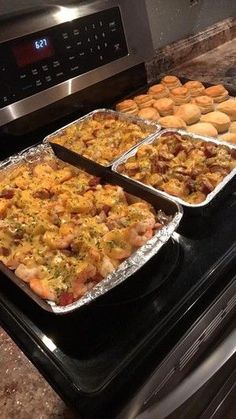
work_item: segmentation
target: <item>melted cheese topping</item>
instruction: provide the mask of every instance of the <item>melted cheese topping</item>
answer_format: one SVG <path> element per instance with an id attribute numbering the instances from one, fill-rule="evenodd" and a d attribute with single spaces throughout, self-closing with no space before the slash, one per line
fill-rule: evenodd
<path id="1" fill-rule="evenodd" d="M 67 148 L 103 165 L 107 165 L 120 156 L 150 134 L 152 129 L 148 126 L 144 127 L 132 122 L 124 121 L 105 113 L 100 112 L 82 122 L 74 124 L 68 127 L 59 135 L 53 137 L 50 141 L 66 147 Z"/>
<path id="2" fill-rule="evenodd" d="M 32 290 L 43 298 L 56 301 L 60 304 L 67 304 L 79 298 L 98 282 L 116 269 L 117 266 L 153 235 L 157 227 L 157 218 L 153 209 L 147 202 L 128 203 L 126 194 L 120 186 L 101 185 L 99 179 L 62 163 L 52 158 L 45 159 L 37 164 L 26 164 L 7 172 L 0 182 L 0 259 L 8 268 L 12 269 L 19 278 L 28 283 Z"/>
<path id="3" fill-rule="evenodd" d="M 119 166 L 119 172 L 127 175 L 141 182 L 152 186 L 169 194 L 180 198 L 192 204 L 196 204 L 204 201 L 209 193 L 236 167 L 236 149 L 231 149 L 224 145 L 218 145 L 212 142 L 198 141 L 191 139 L 188 135 L 182 136 L 174 133 L 170 133 L 159 138 L 151 144 L 141 145 L 135 155 L 131 157 L 123 164 Z"/>

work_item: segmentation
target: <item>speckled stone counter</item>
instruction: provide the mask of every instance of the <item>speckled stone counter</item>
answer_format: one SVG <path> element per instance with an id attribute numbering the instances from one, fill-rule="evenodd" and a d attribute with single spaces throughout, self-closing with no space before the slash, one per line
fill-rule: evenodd
<path id="1" fill-rule="evenodd" d="M 7 334 L 0 327 L 0 418 L 3 419 L 74 419 L 74 415 L 69 410 L 62 401 L 27 358 L 24 355 Z"/>
<path id="2" fill-rule="evenodd" d="M 193 36 L 167 46 L 160 50 L 156 50 L 154 58 L 146 64 L 149 83 L 155 82 L 161 76 L 168 74 L 173 74 L 194 80 L 194 79 L 216 84 L 221 83 L 230 88 L 236 90 L 236 18 L 229 18 L 210 27 L 205 31 Z"/>
<path id="3" fill-rule="evenodd" d="M 212 83 L 222 83 L 236 90 L 236 20 L 232 18 L 218 24 L 204 32 L 187 40 L 183 40 L 157 51 L 153 59 L 146 65 L 149 81 L 153 82 L 163 74 L 173 74 Z M 73 419 L 73 415 L 32 364 L 27 359 L 4 331 L 0 327 L 0 419 L 60 419 Z"/>
<path id="4" fill-rule="evenodd" d="M 225 87 L 233 88 L 236 92 L 236 39 L 228 42 L 194 59 L 190 62 L 188 62 L 172 70 L 172 73 L 184 77 L 189 78 L 216 84 L 220 83 L 225 85 Z"/>

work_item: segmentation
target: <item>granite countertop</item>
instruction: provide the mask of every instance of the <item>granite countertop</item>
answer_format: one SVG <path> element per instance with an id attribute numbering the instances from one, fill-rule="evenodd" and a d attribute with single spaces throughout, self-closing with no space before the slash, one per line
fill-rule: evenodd
<path id="1" fill-rule="evenodd" d="M 5 332 L 0 327 L 0 374 L 1 378 L 0 387 L 0 417 L 4 419 L 31 419 L 36 417 L 34 412 L 37 412 L 37 419 L 73 419 L 73 415 L 36 369 L 24 355 Z M 195 79 L 213 83 L 222 83 L 232 88 L 236 88 L 236 42 L 235 33 L 231 36 L 231 32 L 236 32 L 231 19 L 226 25 L 225 34 L 227 34 L 226 39 L 222 39 L 222 31 L 219 30 L 220 23 L 217 27 L 217 31 L 221 34 L 216 36 L 218 41 L 221 45 L 214 44 L 214 49 L 209 48 L 209 43 L 207 40 L 208 48 L 202 47 L 200 41 L 198 42 L 194 37 L 194 43 L 187 40 L 179 42 L 180 47 L 184 50 L 185 57 L 178 55 L 178 48 L 169 45 L 162 54 L 158 51 L 152 61 L 147 64 L 147 69 L 149 81 L 153 82 L 162 74 L 166 74 L 170 73 L 191 79 Z M 191 57 L 190 50 L 195 52 L 198 48 L 198 56 Z M 202 38 L 206 34 L 201 34 Z M 216 42 L 216 37 L 214 37 L 214 42 Z M 206 46 L 206 38 L 204 41 Z M 208 51 L 204 52 L 204 48 Z M 189 60 L 187 63 L 187 56 Z M 233 31 L 230 30 L 234 27 Z M 169 50 L 168 54 L 165 53 Z"/>
<path id="2" fill-rule="evenodd" d="M 74 416 L 59 397 L 32 364 L 20 350 L 2 328 L 0 328 L 0 374 L 1 378 L 0 383 L 0 418 L 5 419 L 32 419 L 37 417 L 37 419 L 74 419 Z"/>
<path id="3" fill-rule="evenodd" d="M 236 38 L 224 44 L 219 46 L 213 50 L 207 52 L 192 60 L 172 70 L 173 74 L 184 77 L 198 80 L 216 84 L 224 84 L 226 88 L 230 88 L 236 90 Z"/>

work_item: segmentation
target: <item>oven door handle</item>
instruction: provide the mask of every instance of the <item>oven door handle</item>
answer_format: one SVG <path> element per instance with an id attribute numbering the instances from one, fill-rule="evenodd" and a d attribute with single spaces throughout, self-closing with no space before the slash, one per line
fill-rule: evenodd
<path id="1" fill-rule="evenodd" d="M 157 403 L 154 405 L 150 406 L 144 411 L 136 416 L 136 419 L 163 419 L 172 413 L 183 404 L 216 374 L 236 352 L 236 328 L 225 338 L 209 356 L 171 392 Z"/>

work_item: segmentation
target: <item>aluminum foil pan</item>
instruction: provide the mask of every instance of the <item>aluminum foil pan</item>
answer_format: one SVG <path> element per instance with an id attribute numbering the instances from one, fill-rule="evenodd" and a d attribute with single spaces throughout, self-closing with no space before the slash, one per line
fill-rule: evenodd
<path id="1" fill-rule="evenodd" d="M 83 306 L 87 305 L 124 281 L 131 275 L 138 271 L 151 257 L 155 255 L 170 238 L 178 226 L 183 215 L 182 207 L 173 200 L 168 198 L 164 198 L 158 193 L 153 194 L 145 190 L 145 188 L 133 185 L 131 181 L 131 186 L 132 192 L 134 188 L 138 191 L 137 196 L 142 196 L 145 200 L 150 201 L 156 210 L 162 209 L 172 217 L 171 221 L 155 234 L 145 245 L 140 248 L 129 258 L 125 261 L 112 273 L 94 287 L 81 298 L 70 305 L 64 306 L 60 306 L 53 302 L 43 300 L 32 291 L 29 286 L 16 276 L 13 272 L 0 262 L 0 270 L 44 310 L 57 314 L 66 314 L 78 309 Z M 20 153 L 15 155 L 0 163 L 0 177 L 7 170 L 11 170 L 17 166 L 26 162 L 33 163 L 41 160 L 46 156 L 51 156 L 57 159 L 47 143 L 26 149 Z M 122 186 L 127 192 L 131 194 L 129 190 L 129 182 L 120 176 Z M 115 176 L 120 177 L 116 174 L 109 171 L 110 177 Z M 127 181 L 127 187 L 123 186 Z M 134 200 L 138 198 L 134 195 Z"/>
<path id="2" fill-rule="evenodd" d="M 148 139 L 152 135 L 160 131 L 161 127 L 159 124 L 152 121 L 142 119 L 135 116 L 130 116 L 124 113 L 119 112 L 107 109 L 97 109 L 61 128 L 47 136 L 43 141 L 43 143 L 50 143 L 54 137 L 58 135 L 63 134 L 63 131 L 69 127 L 74 125 L 78 125 L 83 122 L 87 120 L 92 119 L 94 115 L 101 113 L 109 115 L 116 116 L 119 120 L 123 121 L 132 122 L 144 129 L 148 129 L 150 132 L 146 137 L 142 139 L 135 145 L 131 148 L 126 151 L 123 155 L 124 155 L 128 152 L 134 148 L 139 144 Z M 110 167 L 122 156 L 118 156 L 112 161 L 106 165 L 101 165 L 104 167 Z M 60 146 L 60 148 L 63 148 L 69 151 L 73 151 L 64 146 Z M 53 143 L 53 147 L 57 147 L 57 143 Z M 73 152 L 76 154 L 80 155 L 79 153 Z"/>
<path id="3" fill-rule="evenodd" d="M 138 184 L 145 186 L 146 189 L 162 195 L 167 198 L 172 198 L 177 202 L 185 207 L 193 209 L 201 209 L 206 208 L 217 195 L 234 179 L 236 172 L 236 168 L 231 171 L 216 187 L 213 191 L 209 193 L 204 201 L 198 204 L 191 204 L 187 202 L 180 198 L 171 195 L 165 192 L 143 183 L 132 178 L 125 174 L 122 174 L 119 170 L 120 164 L 125 163 L 130 157 L 135 155 L 140 145 L 132 150 L 124 156 L 121 157 L 112 167 L 113 171 L 120 174 Z M 231 149 L 235 149 L 236 146 L 224 141 L 221 141 L 214 138 L 209 137 L 205 137 L 195 134 L 187 132 L 182 130 L 172 129 L 165 129 L 143 142 L 142 144 L 152 144 L 156 140 L 162 136 L 168 133 L 174 133 L 189 137 L 194 140 L 201 140 L 207 142 L 212 142 L 219 145 L 224 145 Z"/>
<path id="4" fill-rule="evenodd" d="M 37 144 L 39 145 L 29 147 L 16 154 L 13 155 L 6 159 L 2 161 L 0 161 L 0 166 L 1 174 L 2 174 L 4 170 L 11 170 L 16 166 L 25 162 L 32 163 L 43 158 L 45 156 L 49 156 L 54 158 L 54 154 L 51 148 L 48 144 Z"/>

